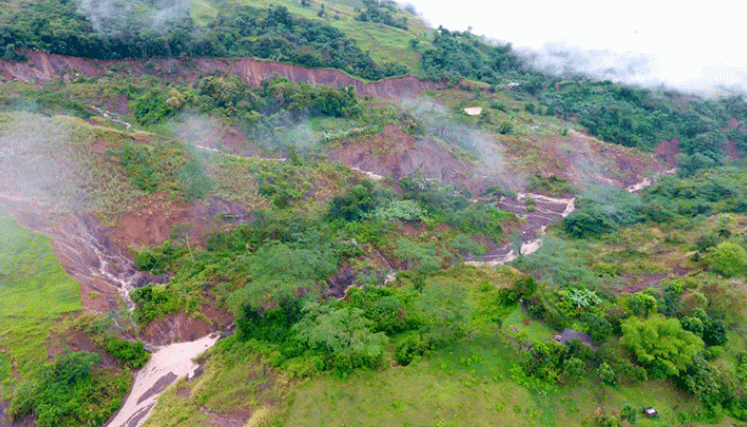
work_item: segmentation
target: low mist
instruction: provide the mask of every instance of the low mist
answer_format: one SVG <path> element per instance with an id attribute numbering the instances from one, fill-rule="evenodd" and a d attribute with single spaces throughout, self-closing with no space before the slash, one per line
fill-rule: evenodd
<path id="1" fill-rule="evenodd" d="M 540 49 L 522 48 L 516 50 L 533 69 L 549 74 L 564 76 L 581 75 L 649 88 L 677 89 L 681 91 L 710 97 L 731 94 L 747 94 L 747 66 L 729 66 L 722 63 L 703 67 L 698 75 L 692 75 L 685 77 L 688 72 L 692 73 L 693 68 L 674 70 L 677 66 L 672 64 L 672 59 L 665 55 L 629 51 L 621 52 L 608 49 L 585 49 L 580 46 L 562 42 L 547 42 Z"/>
<path id="2" fill-rule="evenodd" d="M 24 113 L 11 114 L 0 115 L 0 194 L 3 198 L 22 202 L 27 200 L 54 205 L 56 209 L 66 211 L 79 209 L 86 200 L 81 189 L 85 179 L 77 173 L 80 169 L 71 140 L 74 126 L 65 118 L 50 118 Z"/>
<path id="3" fill-rule="evenodd" d="M 483 133 L 470 127 L 454 118 L 448 110 L 436 102 L 426 99 L 404 100 L 401 105 L 402 111 L 416 119 L 424 128 L 422 130 L 425 137 L 432 136 L 445 143 L 448 150 L 460 149 L 474 156 L 478 163 L 474 169 L 472 178 L 492 182 L 498 181 L 513 188 L 519 188 L 523 186 L 523 178 L 506 174 L 505 163 L 505 155 L 502 146 L 496 136 Z"/>
<path id="4" fill-rule="evenodd" d="M 121 38 L 143 31 L 152 31 L 158 33 L 162 33 L 168 30 L 170 26 L 190 17 L 192 8 L 190 0 L 157 0 L 152 5 L 137 0 L 125 2 L 118 0 L 79 0 L 79 11 L 91 21 L 95 31 L 110 37 Z"/>

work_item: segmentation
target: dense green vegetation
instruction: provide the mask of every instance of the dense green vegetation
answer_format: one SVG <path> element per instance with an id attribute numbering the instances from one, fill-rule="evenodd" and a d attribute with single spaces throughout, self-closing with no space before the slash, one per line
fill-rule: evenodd
<path id="1" fill-rule="evenodd" d="M 101 10 L 86 10 L 73 1 L 47 0 L 41 3 L 18 1 L 17 8 L 9 8 L 0 15 L 0 42 L 7 60 L 23 60 L 24 56 L 17 52 L 18 48 L 35 48 L 53 53 L 99 59 L 222 56 L 243 57 L 250 56 L 313 67 L 333 67 L 370 80 L 406 73 L 406 68 L 395 63 L 377 64 L 350 39 L 331 25 L 290 14 L 284 6 L 261 10 L 246 6 L 225 6 L 217 16 L 206 25 L 196 25 L 187 10 L 172 11 L 163 22 L 157 21 L 158 14 L 154 6 L 145 2 L 137 2 L 139 7 L 114 6 L 107 16 L 99 16 Z"/>
<path id="2" fill-rule="evenodd" d="M 97 353 L 77 352 L 60 354 L 53 364 L 45 365 L 36 376 L 34 381 L 25 383 L 18 387 L 7 413 L 14 419 L 18 419 L 30 413 L 34 414 L 37 427 L 47 427 L 65 425 L 98 426 L 105 422 L 121 405 L 121 399 L 128 390 L 132 379 L 131 374 L 118 372 L 112 369 L 93 369 L 100 361 L 100 357 Z"/>
<path id="3" fill-rule="evenodd" d="M 21 60 L 20 47 L 100 58 L 251 56 L 315 67 L 327 65 L 370 80 L 407 72 L 450 82 L 449 89 L 431 92 L 446 108 L 413 107 L 362 98 L 353 91 L 271 78 L 256 88 L 225 74 L 200 75 L 194 83 L 164 69 L 140 80 L 115 67 L 95 79 L 76 76 L 33 86 L 12 82 L 3 84 L 0 103 L 4 109 L 75 115 L 64 128 L 76 147 L 71 162 L 82 169 L 80 188 L 94 189 L 80 203 L 114 228 L 120 214 L 155 200 L 193 207 L 211 195 L 246 206 L 247 222 L 237 226 L 227 215 L 209 224 L 204 242 L 190 241 L 188 224 L 175 224 L 167 241 L 156 246 L 131 248 L 138 269 L 174 274 L 166 285 L 149 285 L 132 292 L 137 326 L 126 332 L 142 337 L 149 324 L 182 312 L 209 322 L 205 312 L 227 310 L 237 329 L 203 357 L 204 375 L 178 383 L 165 394 L 148 425 L 204 425 L 208 412 L 250 414 L 248 425 L 357 425 L 361 424 L 474 425 L 479 422 L 530 425 L 689 425 L 747 420 L 747 336 L 747 285 L 747 177 L 737 155 L 747 147 L 747 106 L 741 96 L 710 100 L 586 79 L 545 76 L 529 69 L 509 45 L 494 46 L 467 32 L 413 32 L 418 23 L 387 2 L 351 1 L 349 5 L 243 5 L 203 3 L 204 13 L 177 12 L 162 30 L 146 23 L 155 6 L 144 4 L 115 11 L 131 19 L 129 26 L 83 17 L 74 2 L 46 1 L 39 3 L 18 2 L 0 12 L 0 45 L 7 59 Z M 35 415 L 38 425 L 99 425 L 117 406 L 134 370 L 149 360 L 142 343 L 127 340 L 107 322 L 80 317 L 72 327 L 90 338 L 95 352 L 48 353 L 51 329 L 61 314 L 80 310 L 79 293 L 55 264 L 48 240 L 24 232 L 6 215 L 0 217 L 0 286 L 8 291 L 0 303 L 0 399 L 11 399 L 11 416 Z M 540 251 L 502 267 L 464 265 L 495 246 L 517 240 L 522 221 L 493 206 L 498 197 L 517 195 L 492 183 L 478 200 L 461 182 L 447 187 L 420 172 L 395 180 L 370 181 L 325 158 L 325 148 L 393 137 L 397 144 L 367 147 L 375 154 L 423 139 L 472 166 L 487 153 L 476 144 L 472 126 L 497 137 L 526 172 L 522 190 L 557 196 L 581 193 L 574 212 L 551 229 Z M 540 163 L 532 132 L 551 134 L 559 150 L 568 150 L 569 127 L 620 145 L 651 151 L 662 140 L 679 139 L 678 176 L 659 177 L 639 195 L 615 188 L 579 185 L 563 177 L 568 165 Z M 206 115 L 196 128 L 239 127 L 249 141 L 244 148 L 284 156 L 287 160 L 229 157 L 190 148 L 170 138 L 175 129 Z M 374 62 L 359 46 L 369 30 L 387 35 L 385 52 L 408 50 L 399 63 Z M 108 108 L 118 103 L 131 128 L 100 117 L 92 105 Z M 568 327 L 590 336 L 593 347 L 576 340 L 559 345 L 552 336 Z M 640 408 L 653 405 L 661 412 L 659 420 L 641 419 Z M 52 152 L 67 153 L 69 141 L 55 137 Z M 103 368 L 99 361 L 108 352 L 121 367 Z M 483 106 L 478 117 L 462 117 L 464 107 Z M 36 115 L 26 122 L 41 126 L 57 120 Z M 212 133 L 205 140 L 221 147 Z"/>

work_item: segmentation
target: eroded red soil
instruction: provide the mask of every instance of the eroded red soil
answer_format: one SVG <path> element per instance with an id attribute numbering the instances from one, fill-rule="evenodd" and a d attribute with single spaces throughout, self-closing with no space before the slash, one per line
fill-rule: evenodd
<path id="1" fill-rule="evenodd" d="M 354 87 L 357 93 L 361 95 L 382 98 L 398 99 L 416 96 L 423 91 L 445 86 L 444 82 L 422 81 L 412 76 L 386 79 L 374 82 L 364 82 L 339 71 L 330 69 L 312 69 L 297 65 L 247 58 L 232 59 L 212 58 L 179 59 L 165 58 L 147 60 L 111 60 L 103 61 L 57 55 L 36 51 L 25 51 L 30 61 L 20 62 L 11 62 L 0 59 L 0 77 L 7 79 L 17 79 L 27 82 L 44 82 L 59 77 L 69 80 L 78 73 L 91 77 L 98 76 L 113 68 L 122 73 L 135 75 L 156 74 L 164 78 L 189 82 L 215 71 L 222 71 L 229 74 L 241 76 L 247 83 L 255 86 L 274 75 L 285 77 L 294 82 L 327 85 L 338 87 Z"/>

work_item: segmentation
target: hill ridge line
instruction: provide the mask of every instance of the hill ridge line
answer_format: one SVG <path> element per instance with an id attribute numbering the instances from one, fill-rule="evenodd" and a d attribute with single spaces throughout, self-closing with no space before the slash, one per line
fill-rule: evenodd
<path id="1" fill-rule="evenodd" d="M 262 60 L 254 58 L 168 58 L 103 60 L 66 56 L 37 51 L 27 51 L 28 61 L 20 62 L 0 61 L 0 77 L 10 80 L 17 79 L 28 83 L 35 82 L 45 82 L 61 76 L 69 80 L 73 72 L 81 73 L 87 77 L 100 76 L 113 67 L 128 66 L 129 70 L 125 71 L 137 74 L 160 74 L 166 77 L 176 74 L 191 82 L 213 71 L 221 71 L 228 74 L 240 76 L 250 85 L 259 86 L 261 82 L 275 75 L 287 78 L 292 82 L 326 85 L 340 88 L 353 86 L 359 95 L 391 99 L 399 99 L 417 96 L 423 91 L 443 87 L 447 84 L 443 82 L 421 80 L 413 76 L 388 78 L 372 82 L 366 82 L 338 70 L 325 68 L 310 68 L 294 64 Z"/>

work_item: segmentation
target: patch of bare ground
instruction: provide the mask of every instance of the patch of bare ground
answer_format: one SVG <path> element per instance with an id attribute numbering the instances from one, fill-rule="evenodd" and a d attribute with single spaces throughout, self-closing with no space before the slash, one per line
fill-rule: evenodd
<path id="1" fill-rule="evenodd" d="M 10 401 L 4 401 L 0 400 L 0 427 L 35 427 L 35 420 L 33 416 L 29 415 L 13 423 L 6 414 Z"/>
<path id="2" fill-rule="evenodd" d="M 447 185 L 463 185 L 468 182 L 470 174 L 470 166 L 466 165 L 452 153 L 440 144 L 430 140 L 417 138 L 394 125 L 388 125 L 378 134 L 342 140 L 328 149 L 328 154 L 331 160 L 335 160 L 349 167 L 387 177 L 399 179 L 409 175 L 416 171 L 422 171 L 427 178 L 435 178 Z"/>
<path id="3" fill-rule="evenodd" d="M 229 201 L 217 196 L 211 196 L 204 200 L 190 204 L 171 200 L 165 192 L 157 192 L 135 205 L 140 206 L 119 216 L 117 227 L 110 230 L 112 240 L 122 248 L 157 245 L 170 238 L 176 224 L 186 225 L 189 230 L 190 243 L 197 247 L 201 247 L 206 236 L 227 223 L 240 223 L 246 221 L 247 216 L 246 207 L 238 203 Z"/>
<path id="4" fill-rule="evenodd" d="M 277 75 L 298 83 L 320 84 L 343 88 L 353 86 L 358 94 L 375 97 L 396 99 L 416 96 L 424 90 L 430 90 L 445 86 L 445 82 L 423 81 L 411 76 L 385 79 L 373 82 L 365 82 L 337 70 L 318 68 L 313 69 L 291 64 L 260 60 L 252 58 L 196 58 L 192 59 L 154 58 L 147 60 L 99 60 L 50 54 L 44 52 L 27 50 L 28 61 L 18 62 L 0 60 L 0 77 L 10 80 L 17 79 L 28 83 L 35 82 L 40 84 L 61 76 L 68 81 L 81 74 L 87 77 L 99 76 L 112 69 L 124 75 L 138 75 L 155 74 L 162 78 L 173 82 L 184 83 L 192 82 L 212 72 L 219 71 L 242 77 L 247 83 L 257 86 L 263 81 Z"/>
<path id="5" fill-rule="evenodd" d="M 640 274 L 622 273 L 618 276 L 622 281 L 622 286 L 616 289 L 616 292 L 621 293 L 627 293 L 631 294 L 642 291 L 650 287 L 658 288 L 663 280 L 679 277 L 683 277 L 689 274 L 692 271 L 684 268 L 677 263 L 672 265 L 672 269 L 669 273 L 653 274 Z"/>
<path id="6" fill-rule="evenodd" d="M 59 353 L 65 350 L 74 352 L 81 351 L 96 353 L 101 357 L 101 364 L 105 367 L 115 367 L 120 368 L 120 366 L 110 354 L 95 345 L 85 333 L 79 330 L 72 328 L 68 328 L 63 331 L 53 331 L 48 341 L 47 347 L 48 351 L 48 360 L 53 361 Z"/>
<path id="7" fill-rule="evenodd" d="M 493 164 L 481 165 L 479 161 L 457 153 L 428 138 L 417 138 L 396 126 L 388 125 L 378 134 L 341 140 L 327 149 L 329 157 L 349 167 L 395 179 L 399 179 L 420 170 L 429 178 L 435 178 L 445 185 L 460 187 L 466 186 L 475 194 L 481 194 L 490 184 L 497 183 L 517 191 L 523 190 L 523 176 L 537 173 L 546 176 L 555 175 L 572 181 L 582 188 L 592 185 L 605 185 L 624 188 L 641 181 L 648 174 L 661 173 L 669 168 L 664 159 L 614 144 L 605 143 L 576 131 L 571 131 L 568 136 L 529 135 L 525 137 L 505 136 L 500 138 L 499 145 L 503 146 L 506 164 Z"/>
<path id="8" fill-rule="evenodd" d="M 540 160 L 516 169 L 525 173 L 539 173 L 546 176 L 552 174 L 572 181 L 582 188 L 592 185 L 605 185 L 624 188 L 641 181 L 647 173 L 663 172 L 670 167 L 650 153 L 643 153 L 623 146 L 603 142 L 577 131 L 571 130 L 567 136 L 557 136 L 535 135 L 528 136 L 529 144 Z M 520 150 L 527 150 L 525 146 L 513 147 L 512 154 L 520 156 Z M 540 164 L 539 170 L 531 170 L 537 168 Z"/>
<path id="9" fill-rule="evenodd" d="M 177 315 L 166 315 L 150 323 L 140 334 L 142 340 L 146 343 L 153 346 L 162 346 L 178 342 L 193 341 L 201 337 L 216 331 L 228 331 L 231 326 L 232 318 L 226 310 L 211 304 L 201 310 L 198 315 L 191 315 L 181 310 Z"/>

